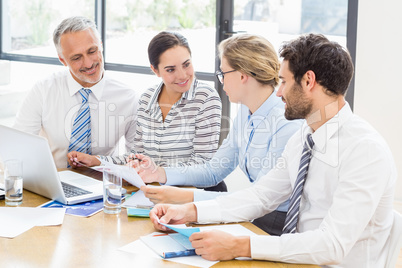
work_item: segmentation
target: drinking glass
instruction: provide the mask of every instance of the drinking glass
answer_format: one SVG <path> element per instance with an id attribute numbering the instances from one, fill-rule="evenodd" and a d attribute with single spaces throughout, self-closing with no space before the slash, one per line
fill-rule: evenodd
<path id="1" fill-rule="evenodd" d="M 103 211 L 108 214 L 116 214 L 120 213 L 121 209 L 122 189 L 122 180 L 121 176 L 118 171 L 111 170 L 107 169 L 104 169 L 103 174 L 103 201 L 104 207 Z"/>
<path id="2" fill-rule="evenodd" d="M 5 187 L 5 202 L 7 205 L 14 206 L 20 205 L 22 203 L 23 195 L 23 164 L 21 160 L 16 159 L 13 159 L 5 161 L 4 181 Z"/>

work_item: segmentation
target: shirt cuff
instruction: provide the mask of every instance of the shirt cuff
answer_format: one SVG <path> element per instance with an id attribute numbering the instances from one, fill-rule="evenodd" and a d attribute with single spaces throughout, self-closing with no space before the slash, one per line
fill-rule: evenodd
<path id="1" fill-rule="evenodd" d="M 278 261 L 280 257 L 280 236 L 258 235 L 256 236 L 250 236 L 251 257 L 254 259 L 267 260 Z"/>
<path id="2" fill-rule="evenodd" d="M 197 223 L 202 223 L 221 222 L 221 211 L 220 211 L 218 203 L 214 200 L 206 200 L 208 201 L 194 202 L 194 204 L 197 209 Z"/>
<path id="3" fill-rule="evenodd" d="M 165 185 L 186 185 L 185 182 L 185 177 L 183 171 L 179 168 L 174 168 L 164 167 L 166 175 L 166 181 Z"/>
<path id="4" fill-rule="evenodd" d="M 224 192 L 206 191 L 201 189 L 198 189 L 194 190 L 194 202 L 197 202 L 206 200 L 210 200 L 222 195 L 228 194 L 230 192 Z"/>

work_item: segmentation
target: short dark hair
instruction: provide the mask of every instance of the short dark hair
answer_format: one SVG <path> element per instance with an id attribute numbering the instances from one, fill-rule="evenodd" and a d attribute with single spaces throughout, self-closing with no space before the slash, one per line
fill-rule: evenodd
<path id="1" fill-rule="evenodd" d="M 148 48 L 148 55 L 150 64 L 157 70 L 160 62 L 160 57 L 165 51 L 169 49 L 177 46 L 181 46 L 187 48 L 191 56 L 191 51 L 187 40 L 184 36 L 176 32 L 172 32 L 162 31 L 153 38 L 150 42 Z"/>
<path id="2" fill-rule="evenodd" d="M 294 40 L 284 43 L 280 49 L 280 56 L 284 60 L 288 61 L 289 69 L 293 74 L 296 82 L 300 84 L 302 78 L 306 72 L 310 70 L 315 73 L 317 82 L 326 89 L 328 94 L 335 95 L 345 95 L 353 75 L 354 69 L 352 61 L 349 52 L 339 44 L 328 40 L 324 35 L 318 34 L 307 34 L 301 36 Z"/>

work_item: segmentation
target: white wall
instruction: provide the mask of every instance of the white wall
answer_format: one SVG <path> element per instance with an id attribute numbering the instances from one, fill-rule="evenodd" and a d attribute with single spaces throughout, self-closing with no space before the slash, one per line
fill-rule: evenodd
<path id="1" fill-rule="evenodd" d="M 402 81 L 402 18 L 401 14 L 402 6 L 402 1 L 396 0 L 366 0 L 364 1 L 359 1 L 359 7 L 357 35 L 357 48 L 355 82 L 355 91 L 354 112 L 368 121 L 381 133 L 388 143 L 392 151 L 398 170 L 398 180 L 395 192 L 395 200 L 402 203 Z"/>

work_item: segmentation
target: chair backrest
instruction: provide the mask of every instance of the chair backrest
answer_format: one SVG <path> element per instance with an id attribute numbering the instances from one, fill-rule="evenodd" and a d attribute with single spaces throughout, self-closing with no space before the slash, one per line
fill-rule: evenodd
<path id="1" fill-rule="evenodd" d="M 398 213 L 398 212 L 394 210 L 394 218 L 392 227 L 390 235 L 387 242 L 388 252 L 386 263 L 386 268 L 395 268 L 399 253 L 402 246 L 402 215 Z"/>

